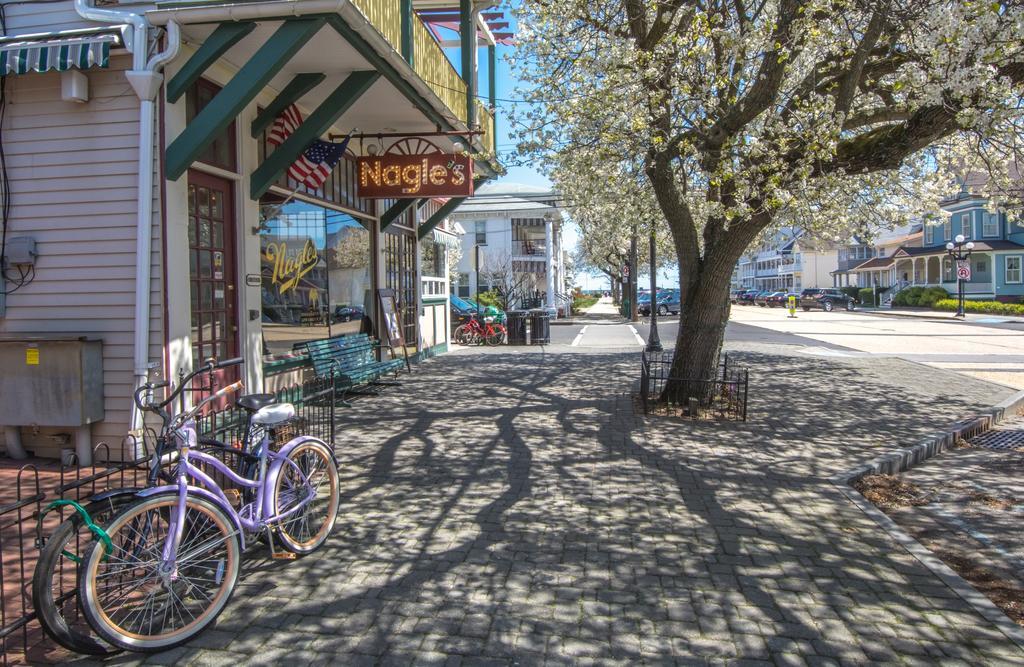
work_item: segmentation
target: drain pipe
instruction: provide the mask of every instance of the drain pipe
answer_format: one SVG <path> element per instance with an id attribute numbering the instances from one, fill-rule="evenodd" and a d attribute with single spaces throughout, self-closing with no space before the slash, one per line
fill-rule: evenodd
<path id="1" fill-rule="evenodd" d="M 176 22 L 167 22 L 167 48 L 147 61 L 149 22 L 140 14 L 130 11 L 111 9 L 99 9 L 91 5 L 88 0 L 75 0 L 75 8 L 78 14 L 86 19 L 103 23 L 130 24 L 134 30 L 130 47 L 133 57 L 133 68 L 124 74 L 140 100 L 139 112 L 136 271 L 134 324 L 133 391 L 147 381 L 149 360 L 151 256 L 152 242 L 156 101 L 163 79 L 160 69 L 177 55 L 180 45 L 180 30 Z M 132 432 L 138 432 L 143 426 L 142 414 L 133 402 L 130 427 Z M 132 452 L 136 457 L 141 452 Z"/>

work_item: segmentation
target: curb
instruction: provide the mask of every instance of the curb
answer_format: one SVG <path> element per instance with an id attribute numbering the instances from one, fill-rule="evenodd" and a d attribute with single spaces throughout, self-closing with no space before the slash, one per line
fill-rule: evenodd
<path id="1" fill-rule="evenodd" d="M 978 416 L 957 422 L 952 428 L 934 435 L 911 447 L 899 449 L 878 457 L 865 464 L 831 477 L 830 481 L 836 489 L 874 521 L 896 541 L 976 611 L 1024 651 L 1024 628 L 1013 621 L 997 606 L 902 528 L 891 518 L 869 501 L 850 484 L 869 474 L 892 474 L 907 470 L 942 452 L 961 438 L 970 438 L 989 430 L 995 425 L 1024 408 L 1024 391 L 1020 391 Z"/>

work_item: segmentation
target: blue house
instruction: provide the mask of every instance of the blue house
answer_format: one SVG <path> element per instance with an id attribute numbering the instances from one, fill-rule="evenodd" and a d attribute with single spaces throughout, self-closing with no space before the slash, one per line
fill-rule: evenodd
<path id="1" fill-rule="evenodd" d="M 956 266 L 947 253 L 946 244 L 960 234 L 974 243 L 974 249 L 970 257 L 971 279 L 964 283 L 965 298 L 976 300 L 995 300 L 1007 302 L 1024 302 L 1024 221 L 1009 222 L 1004 212 L 991 213 L 986 209 L 987 199 L 971 194 L 964 188 L 957 196 L 940 202 L 941 208 L 949 214 L 941 224 L 924 224 L 922 247 L 901 246 L 893 255 L 896 282 L 900 288 L 914 285 L 943 287 L 951 294 L 957 294 Z"/>

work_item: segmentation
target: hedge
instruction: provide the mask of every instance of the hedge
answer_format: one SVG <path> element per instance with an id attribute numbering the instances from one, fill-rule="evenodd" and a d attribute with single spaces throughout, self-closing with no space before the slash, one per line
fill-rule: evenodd
<path id="1" fill-rule="evenodd" d="M 965 300 L 964 307 L 966 312 L 1002 315 L 1020 316 L 1024 316 L 1024 304 L 1014 304 L 991 301 L 979 301 Z M 936 310 L 956 312 L 958 304 L 956 299 L 942 299 L 933 304 Z"/>
<path id="2" fill-rule="evenodd" d="M 858 296 L 859 304 L 867 306 L 878 306 L 874 299 L 875 291 L 873 288 L 861 288 L 859 291 Z"/>
<path id="3" fill-rule="evenodd" d="M 906 306 L 917 306 L 929 308 L 933 307 L 936 302 L 940 300 L 944 300 L 949 298 L 949 293 L 941 287 L 929 287 L 915 286 L 903 289 L 894 297 L 892 305 L 895 307 Z"/>

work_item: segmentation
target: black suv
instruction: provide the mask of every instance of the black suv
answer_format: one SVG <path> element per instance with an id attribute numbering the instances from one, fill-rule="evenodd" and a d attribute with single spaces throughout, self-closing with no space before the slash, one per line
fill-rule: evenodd
<path id="1" fill-rule="evenodd" d="M 854 299 L 837 288 L 809 288 L 803 290 L 800 295 L 799 302 L 800 307 L 806 312 L 814 308 L 820 308 L 827 312 L 831 312 L 837 308 L 844 308 L 849 311 L 853 311 L 856 304 Z"/>

